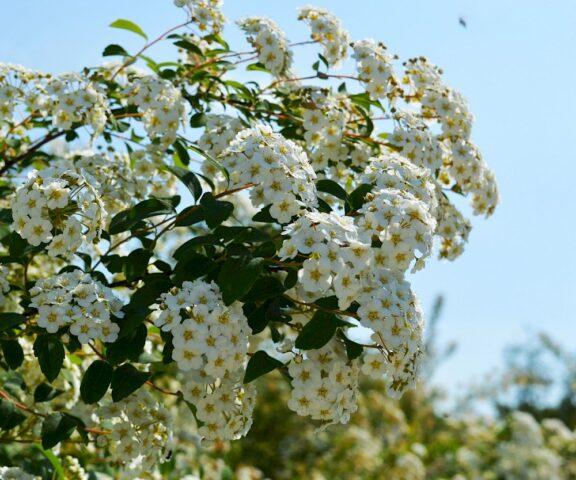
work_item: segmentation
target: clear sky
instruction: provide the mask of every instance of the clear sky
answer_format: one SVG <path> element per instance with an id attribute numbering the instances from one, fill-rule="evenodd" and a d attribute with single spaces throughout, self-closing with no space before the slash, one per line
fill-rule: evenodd
<path id="1" fill-rule="evenodd" d="M 454 263 L 434 262 L 410 279 L 427 310 L 440 292 L 447 297 L 439 331 L 442 341 L 456 340 L 460 349 L 439 373 L 437 379 L 452 387 L 495 370 L 502 361 L 502 348 L 544 330 L 570 348 L 576 346 L 576 252 L 576 229 L 573 217 L 576 170 L 576 92 L 576 2 L 572 0 L 414 0 L 407 2 L 380 0 L 319 0 L 312 4 L 328 8 L 340 17 L 354 40 L 369 37 L 384 41 L 392 51 L 405 58 L 423 54 L 445 70 L 445 82 L 464 93 L 476 118 L 473 137 L 499 180 L 502 200 L 499 209 L 489 220 L 473 218 L 474 228 L 465 254 Z M 139 45 L 139 37 L 106 27 L 117 18 L 128 18 L 141 25 L 151 38 L 182 21 L 184 14 L 168 0 L 100 0 L 95 2 L 72 0 L 23 0 L 3 5 L 0 35 L 0 60 L 55 72 L 100 64 L 103 46 L 117 42 L 133 52 Z M 266 15 L 276 20 L 294 42 L 307 39 L 306 29 L 296 21 L 296 8 L 307 3 L 293 0 L 226 0 L 224 11 L 230 21 L 249 15 Z M 314 49 L 307 48 L 296 63 L 304 68 L 313 59 Z M 242 48 L 241 36 L 233 26 L 228 26 L 226 35 Z M 164 59 L 172 51 L 161 45 L 152 57 Z M 458 24 L 460 15 L 467 21 L 467 29 Z"/>

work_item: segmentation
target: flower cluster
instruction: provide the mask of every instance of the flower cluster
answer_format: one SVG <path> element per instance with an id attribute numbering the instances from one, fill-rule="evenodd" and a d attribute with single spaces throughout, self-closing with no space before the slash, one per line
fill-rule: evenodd
<path id="1" fill-rule="evenodd" d="M 200 280 L 192 282 L 184 282 L 181 288 L 175 288 L 161 296 L 160 313 L 155 319 L 155 325 L 164 331 L 172 334 L 173 351 L 172 356 L 181 371 L 188 373 L 183 383 L 184 398 L 195 406 L 197 420 L 203 423 L 199 433 L 202 437 L 210 441 L 238 438 L 247 432 L 251 424 L 251 414 L 255 397 L 255 389 L 242 387 L 242 378 L 244 370 L 244 363 L 248 349 L 249 328 L 240 303 L 236 302 L 228 306 L 224 305 L 218 285 Z"/>
<path id="2" fill-rule="evenodd" d="M 46 97 L 39 95 L 35 86 L 49 76 L 39 72 L 31 70 L 19 65 L 0 63 L 0 122 L 12 121 L 16 109 L 22 104 L 31 111 L 35 111 L 41 108 L 46 108 Z"/>
<path id="3" fill-rule="evenodd" d="M 350 101 L 346 95 L 336 94 L 329 91 L 315 90 L 310 95 L 310 102 L 315 108 L 303 108 L 303 126 L 305 130 L 304 138 L 306 147 L 310 155 L 311 163 L 317 172 L 324 171 L 330 162 L 337 164 L 347 158 L 348 150 L 342 141 L 347 122 L 349 118 Z"/>
<path id="4" fill-rule="evenodd" d="M 386 47 L 382 44 L 370 39 L 366 39 L 352 43 L 354 52 L 353 57 L 357 62 L 357 66 L 359 77 L 365 84 L 365 89 L 373 99 L 387 98 L 397 86 L 398 82 L 395 76 L 392 63 L 394 58 L 387 51 Z"/>
<path id="5" fill-rule="evenodd" d="M 112 321 L 112 316 L 123 318 L 122 303 L 113 293 L 113 291 L 87 274 L 75 269 L 75 271 L 63 273 L 54 277 L 38 280 L 35 285 L 30 291 L 32 297 L 30 305 L 38 310 L 38 326 L 45 329 L 50 333 L 56 333 L 61 327 L 68 326 L 70 333 L 78 338 L 79 342 L 83 344 L 95 339 L 105 342 L 113 342 L 118 338 L 119 326 Z"/>
<path id="6" fill-rule="evenodd" d="M 181 371 L 200 370 L 206 375 L 214 377 L 223 377 L 239 368 L 247 353 L 249 328 L 240 303 L 236 302 L 228 306 L 224 305 L 219 288 L 215 283 L 208 283 L 201 280 L 190 282 L 184 282 L 181 288 L 175 288 L 161 296 L 160 312 L 153 323 L 164 331 L 172 333 L 174 349 L 172 355 Z"/>
<path id="7" fill-rule="evenodd" d="M 102 131 L 107 120 L 108 108 L 106 96 L 97 85 L 91 82 L 87 82 L 84 76 L 76 73 L 66 73 L 53 78 L 48 81 L 45 88 L 48 98 L 44 100 L 38 100 L 42 104 L 46 104 L 53 118 L 54 126 L 65 130 L 70 129 L 73 123 L 80 122 L 91 125 L 94 131 L 98 133 Z"/>
<path id="8" fill-rule="evenodd" d="M 304 416 L 309 416 L 326 424 L 339 423 L 347 424 L 351 414 L 357 410 L 358 378 L 360 368 L 357 361 L 348 361 L 343 346 L 335 341 L 332 341 L 320 349 L 307 352 L 305 356 L 299 354 L 289 363 L 288 370 L 292 379 L 291 383 L 293 388 L 288 403 L 288 407 L 299 415 Z"/>
<path id="9" fill-rule="evenodd" d="M 280 258 L 292 258 L 299 254 L 308 256 L 299 272 L 299 292 L 305 298 L 315 299 L 336 294 L 340 309 L 346 309 L 355 301 L 359 306 L 357 314 L 360 323 L 374 332 L 373 340 L 386 354 L 378 353 L 377 374 L 387 373 L 391 379 L 391 391 L 401 392 L 412 385 L 416 378 L 420 363 L 423 323 L 421 308 L 408 283 L 403 278 L 403 274 L 413 258 L 415 249 L 428 254 L 435 223 L 424 204 L 408 193 L 399 194 L 396 190 L 381 190 L 373 198 L 380 199 L 383 203 L 374 200 L 366 204 L 356 222 L 350 217 L 342 217 L 334 213 L 309 212 L 287 227 L 284 232 L 287 237 L 279 253 Z M 381 247 L 371 247 L 372 236 L 380 237 Z M 400 223 L 407 226 L 406 230 L 399 228 Z"/>
<path id="10" fill-rule="evenodd" d="M 111 154 L 97 153 L 91 150 L 73 151 L 56 163 L 63 170 L 70 170 L 75 171 L 79 174 L 87 173 L 89 177 L 95 180 L 94 184 L 110 220 L 119 211 L 129 208 L 135 202 L 143 200 L 151 196 L 166 197 L 174 195 L 177 191 L 177 179 L 165 169 L 166 164 L 162 149 L 153 144 L 149 144 L 144 148 L 127 154 L 115 153 Z"/>
<path id="11" fill-rule="evenodd" d="M 198 26 L 201 32 L 208 31 L 213 34 L 220 32 L 225 22 L 225 18 L 221 11 L 223 0 L 174 0 L 174 4 L 178 7 L 185 8 L 187 9 L 192 19 Z"/>
<path id="12" fill-rule="evenodd" d="M 206 375 L 201 371 L 193 371 L 184 376 L 183 391 L 184 399 L 195 407 L 195 416 L 199 425 L 198 434 L 200 438 L 209 443 L 214 443 L 238 439 L 245 436 L 252 426 L 252 415 L 256 400 L 256 389 L 253 384 L 243 385 L 243 370 L 242 368 L 219 379 Z"/>
<path id="13" fill-rule="evenodd" d="M 287 223 L 306 208 L 316 206 L 316 190 L 314 182 L 316 176 L 303 149 L 292 141 L 275 132 L 268 126 L 259 126 L 244 130 L 238 134 L 228 148 L 222 154 L 220 158 L 223 165 L 230 173 L 231 187 L 239 187 L 251 184 L 256 185 L 249 194 L 254 206 L 264 206 L 271 205 L 270 215 L 281 223 Z"/>
<path id="14" fill-rule="evenodd" d="M 442 165 L 445 154 L 443 145 L 436 136 L 432 133 L 427 125 L 414 115 L 403 112 L 397 115 L 398 122 L 391 137 L 391 142 L 396 148 L 400 149 L 400 153 L 417 166 L 427 168 L 432 172 L 438 170 Z"/>
<path id="15" fill-rule="evenodd" d="M 284 33 L 274 21 L 265 17 L 249 17 L 238 22 L 239 27 L 247 34 L 249 43 L 256 49 L 260 63 L 275 76 L 281 76 L 290 71 L 292 64 L 292 54 L 289 43 Z"/>
<path id="16" fill-rule="evenodd" d="M 308 6 L 299 10 L 298 20 L 303 20 L 310 26 L 311 32 L 311 38 L 323 45 L 323 54 L 329 65 L 336 66 L 347 57 L 349 40 L 349 33 L 343 28 L 339 19 L 327 10 L 310 6 Z"/>
<path id="17" fill-rule="evenodd" d="M 206 118 L 205 130 L 198 141 L 198 146 L 211 156 L 216 157 L 224 151 L 230 144 L 236 135 L 238 133 L 245 128 L 239 119 L 223 114 L 208 114 Z M 218 174 L 218 169 L 211 163 L 205 162 L 203 166 L 205 173 L 210 174 L 212 178 Z"/>
<path id="18" fill-rule="evenodd" d="M 470 221 L 466 219 L 456 207 L 446 199 L 442 198 L 441 203 L 441 207 L 437 225 L 436 234 L 441 239 L 439 254 L 440 258 L 445 258 L 449 260 L 453 260 L 462 254 L 465 244 L 467 243 L 471 227 Z"/>
<path id="19" fill-rule="evenodd" d="M 31 172 L 26 182 L 16 190 L 12 207 L 13 229 L 31 245 L 37 246 L 43 243 L 47 244 L 48 254 L 54 257 L 58 256 L 71 257 L 83 244 L 98 241 L 105 225 L 107 213 L 93 180 L 83 174 L 68 170 L 62 170 L 56 167 Z"/>
<path id="20" fill-rule="evenodd" d="M 184 105 L 180 90 L 167 80 L 151 75 L 134 77 L 125 91 L 129 103 L 137 106 L 142 115 L 143 123 L 150 138 L 160 140 L 162 145 L 167 147 L 175 141 L 184 111 Z"/>
<path id="21" fill-rule="evenodd" d="M 436 227 L 436 220 L 430 213 L 427 205 L 405 190 L 383 189 L 371 192 L 368 196 L 368 200 L 359 211 L 360 216 L 357 223 L 361 234 L 364 238 L 378 238 L 381 244 L 378 253 L 382 258 L 378 260 L 380 266 L 403 272 L 407 270 L 412 261 L 416 258 L 420 267 L 423 261 L 431 252 L 433 235 Z M 420 259 L 416 256 L 416 251 L 421 253 Z"/>
<path id="22" fill-rule="evenodd" d="M 108 106 L 105 94 L 100 87 L 79 73 L 67 73 L 54 76 L 30 70 L 18 65 L 6 64 L 0 64 L 0 120 L 6 120 L 11 121 L 15 112 L 21 107 L 30 114 L 44 117 L 51 116 L 54 127 L 69 130 L 75 122 L 91 125 L 96 135 L 102 131 L 106 123 L 108 115 Z"/>
<path id="23" fill-rule="evenodd" d="M 111 434 L 98 436 L 96 443 L 101 447 L 107 446 L 114 461 L 119 462 L 125 470 L 122 478 L 136 478 L 155 470 L 156 464 L 165 460 L 169 453 L 172 436 L 172 419 L 167 409 L 158 402 L 145 390 L 140 390 L 119 402 L 110 402 L 100 407 L 96 412 L 100 425 L 110 430 Z"/>

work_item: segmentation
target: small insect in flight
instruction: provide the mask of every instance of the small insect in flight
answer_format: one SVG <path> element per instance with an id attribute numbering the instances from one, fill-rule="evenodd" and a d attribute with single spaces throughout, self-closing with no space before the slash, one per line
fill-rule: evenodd
<path id="1" fill-rule="evenodd" d="M 459 23 L 463 28 L 467 28 L 467 24 L 466 19 L 462 16 L 460 16 L 459 19 Z"/>

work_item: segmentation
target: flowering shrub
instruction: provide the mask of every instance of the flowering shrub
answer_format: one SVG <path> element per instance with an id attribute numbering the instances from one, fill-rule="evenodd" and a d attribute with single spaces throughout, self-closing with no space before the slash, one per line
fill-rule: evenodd
<path id="1" fill-rule="evenodd" d="M 452 261 L 462 253 L 472 227 L 452 202 L 456 196 L 469 197 L 475 214 L 490 216 L 499 202 L 495 179 L 470 137 L 472 117 L 461 95 L 444 84 L 440 70 L 421 56 L 400 64 L 383 44 L 370 40 L 351 41 L 339 20 L 325 10 L 306 6 L 297 16 L 310 27 L 310 39 L 292 44 L 273 20 L 253 17 L 237 23 L 254 50 L 236 53 L 221 36 L 224 21 L 219 0 L 176 0 L 187 21 L 151 41 L 138 25 L 122 18 L 111 25 L 144 37 L 145 45 L 134 54 L 113 43 L 102 54 L 122 59 L 73 74 L 53 75 L 7 64 L 0 65 L 1 239 L 0 274 L 1 442 L 34 442 L 45 459 L 19 465 L 31 474 L 45 476 L 83 470 L 76 459 L 79 441 L 90 454 L 96 470 L 109 473 L 114 467 L 122 478 L 157 478 L 170 462 L 173 440 L 188 419 L 197 426 L 196 440 L 213 447 L 248 434 L 257 398 L 254 380 L 277 369 L 291 384 L 287 407 L 319 427 L 348 422 L 358 408 L 358 386 L 364 375 L 381 380 L 388 397 L 399 397 L 417 381 L 422 360 L 423 314 L 408 279 L 435 254 Z M 317 45 L 321 51 L 309 75 L 297 76 L 294 51 L 303 44 Z M 159 62 L 148 56 L 150 46 L 168 40 L 181 50 L 179 61 Z M 237 68 L 271 75 L 270 84 L 234 80 Z M 356 60 L 356 71 L 346 75 L 332 71 L 350 55 Z M 360 325 L 373 333 L 363 341 L 353 330 Z M 60 451 L 61 462 L 48 450 Z"/>

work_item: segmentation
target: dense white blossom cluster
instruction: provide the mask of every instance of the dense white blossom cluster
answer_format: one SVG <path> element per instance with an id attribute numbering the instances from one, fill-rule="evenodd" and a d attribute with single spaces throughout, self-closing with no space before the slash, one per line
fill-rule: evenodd
<path id="1" fill-rule="evenodd" d="M 399 115 L 399 123 L 392 136 L 392 143 L 402 149 L 402 154 L 418 164 L 422 164 L 435 171 L 441 167 L 438 177 L 444 186 L 452 189 L 456 188 L 463 193 L 472 195 L 472 204 L 475 214 L 491 215 L 499 201 L 498 190 L 494 174 L 485 163 L 479 150 L 470 140 L 473 118 L 465 100 L 460 93 L 443 84 L 440 70 L 421 56 L 405 63 L 406 80 L 413 90 L 412 95 L 420 99 L 422 116 L 427 119 L 434 119 L 441 125 L 442 134 L 435 137 L 424 122 L 417 120 L 415 116 L 404 112 Z"/>
<path id="2" fill-rule="evenodd" d="M 431 175 L 429 170 L 417 166 L 409 160 L 393 151 L 383 150 L 378 157 L 371 157 L 363 163 L 367 164 L 360 178 L 360 183 L 374 184 L 376 188 L 404 191 L 412 195 L 425 204 L 430 214 L 435 217 L 438 207 L 439 186 Z"/>
<path id="3" fill-rule="evenodd" d="M 380 266 L 403 272 L 407 270 L 414 259 L 417 259 L 420 267 L 424 258 L 430 255 L 432 246 L 432 240 L 436 225 L 436 220 L 431 214 L 426 204 L 407 191 L 391 189 L 383 189 L 371 192 L 367 197 L 367 201 L 358 212 L 360 215 L 357 222 L 361 235 L 366 238 L 377 238 L 381 243 L 378 253 L 382 258 L 378 260 Z M 420 252 L 420 258 L 415 252 Z"/>
<path id="4" fill-rule="evenodd" d="M 159 140 L 166 148 L 176 140 L 177 134 L 185 109 L 180 90 L 167 80 L 151 75 L 140 77 L 134 77 L 124 92 L 127 97 L 129 103 L 137 106 L 142 116 L 143 123 L 150 138 Z"/>
<path id="5" fill-rule="evenodd" d="M 128 208 L 136 202 L 154 196 L 162 198 L 174 195 L 177 191 L 177 178 L 165 169 L 166 163 L 162 149 L 153 144 L 148 144 L 145 148 L 126 154 L 116 153 L 112 154 L 104 153 L 96 153 L 92 150 L 72 151 L 57 163 L 64 169 L 74 170 L 78 173 L 88 173 L 90 177 L 96 180 L 95 184 L 109 218 L 120 211 Z"/>
<path id="6" fill-rule="evenodd" d="M 55 77 L 49 80 L 45 87 L 47 98 L 38 100 L 41 104 L 45 104 L 53 119 L 54 126 L 65 130 L 70 128 L 74 122 L 81 122 L 91 125 L 94 131 L 98 133 L 102 131 L 107 120 L 107 99 L 104 93 L 100 91 L 97 85 L 87 81 L 85 76 L 77 73 L 67 73 Z"/>
<path id="7" fill-rule="evenodd" d="M 327 10 L 310 6 L 299 9 L 298 19 L 303 20 L 310 26 L 311 32 L 311 38 L 323 46 L 323 54 L 325 58 L 330 66 L 337 66 L 342 60 L 346 59 L 348 51 L 348 45 L 350 41 L 348 32 L 344 29 L 340 20 Z"/>
<path id="8" fill-rule="evenodd" d="M 398 275 L 382 272 L 377 280 L 372 282 L 372 286 L 364 289 L 358 299 L 359 306 L 358 313 L 360 323 L 373 331 L 372 340 L 384 350 L 384 354 L 380 353 L 371 353 L 365 356 L 362 371 L 373 378 L 382 378 L 383 373 L 388 381 L 387 387 L 388 393 L 392 396 L 400 396 L 405 390 L 413 387 L 418 378 L 423 358 L 422 348 L 424 323 L 423 318 L 423 311 L 417 298 L 412 291 L 409 283 Z"/>
<path id="9" fill-rule="evenodd" d="M 198 146 L 211 156 L 216 157 L 224 151 L 230 144 L 236 135 L 238 133 L 245 128 L 240 120 L 225 114 L 208 114 L 206 118 L 205 130 L 198 141 Z M 205 162 L 203 165 L 204 172 L 214 177 L 220 172 L 215 165 L 211 163 Z"/>
<path id="10" fill-rule="evenodd" d="M 71 128 L 72 124 L 80 122 L 91 126 L 95 133 L 101 133 L 107 120 L 108 112 L 107 100 L 105 95 L 97 84 L 93 83 L 83 75 L 78 73 L 66 73 L 54 76 L 30 70 L 18 65 L 6 64 L 0 64 L 0 120 L 6 120 L 11 121 L 16 111 L 44 117 L 51 115 L 54 127 L 66 130 Z"/>
<path id="11" fill-rule="evenodd" d="M 464 247 L 467 242 L 472 227 L 470 221 L 464 217 L 456 207 L 445 198 L 441 196 L 441 208 L 438 217 L 438 221 L 436 233 L 441 240 L 439 254 L 440 258 L 445 258 L 449 260 L 453 260 L 462 254 Z"/>
<path id="12" fill-rule="evenodd" d="M 391 143 L 400 150 L 402 155 L 418 166 L 427 168 L 432 172 L 437 171 L 442 165 L 444 157 L 446 153 L 441 142 L 431 131 L 426 124 L 414 115 L 404 112 L 396 117 L 398 121 L 391 137 Z"/>
<path id="13" fill-rule="evenodd" d="M 303 108 L 303 126 L 305 130 L 304 136 L 306 148 L 309 153 L 312 165 L 317 172 L 325 170 L 330 162 L 337 163 L 344 161 L 348 154 L 348 149 L 342 142 L 344 133 L 349 116 L 350 101 L 346 95 L 338 94 L 328 91 L 316 90 L 311 93 L 311 103 L 315 108 Z"/>
<path id="14" fill-rule="evenodd" d="M 270 215 L 281 223 L 287 223 L 306 208 L 314 207 L 317 201 L 314 181 L 316 176 L 304 150 L 292 141 L 275 132 L 269 126 L 258 126 L 241 131 L 220 157 L 222 164 L 230 172 L 231 187 L 239 187 L 251 184 L 255 185 L 249 194 L 254 207 L 271 205 Z"/>
<path id="15" fill-rule="evenodd" d="M 190 371 L 184 377 L 182 390 L 185 400 L 195 407 L 195 416 L 199 425 L 198 434 L 200 438 L 209 443 L 238 439 L 246 435 L 250 429 L 253 421 L 252 416 L 256 400 L 256 389 L 253 384 L 243 385 L 243 364 L 239 363 L 237 371 L 227 374 L 222 378 L 215 378 L 205 374 L 201 371 Z"/>
<path id="16" fill-rule="evenodd" d="M 46 97 L 40 96 L 36 88 L 37 84 L 50 76 L 39 72 L 31 70 L 19 65 L 12 64 L 0 63 L 0 121 L 12 121 L 17 108 L 21 106 L 32 111 L 36 111 L 41 108 L 45 108 L 45 103 Z"/>
<path id="17" fill-rule="evenodd" d="M 181 371 L 188 372 L 183 382 L 184 398 L 196 407 L 196 419 L 203 423 L 198 434 L 209 441 L 234 439 L 244 435 L 250 427 L 255 394 L 253 387 L 243 387 L 242 382 L 250 329 L 239 302 L 235 302 L 228 306 L 224 306 L 219 287 L 214 283 L 208 283 L 202 280 L 184 282 L 181 288 L 175 288 L 161 296 L 158 316 L 153 323 L 161 329 L 172 334 L 173 349 L 172 356 Z"/>
<path id="18" fill-rule="evenodd" d="M 354 52 L 353 57 L 356 59 L 359 78 L 365 83 L 365 89 L 370 95 L 375 100 L 388 97 L 393 91 L 398 83 L 393 68 L 393 58 L 387 51 L 386 47 L 382 44 L 378 43 L 371 39 L 366 39 L 352 43 Z"/>
<path id="19" fill-rule="evenodd" d="M 256 49 L 258 55 L 258 59 L 261 64 L 275 76 L 282 76 L 290 71 L 292 64 L 292 52 L 288 41 L 284 33 L 274 21 L 265 17 L 250 17 L 237 22 L 241 29 L 247 34 L 249 43 Z"/>
<path id="20" fill-rule="evenodd" d="M 146 390 L 140 390 L 118 402 L 110 402 L 97 409 L 96 414 L 99 421 L 97 425 L 108 429 L 112 433 L 98 436 L 96 443 L 101 447 L 108 447 L 113 460 L 120 463 L 124 470 L 122 478 L 143 478 L 140 476 L 154 471 L 157 464 L 165 460 L 171 448 L 172 434 L 172 419 L 168 410 L 157 401 Z"/>
<path id="21" fill-rule="evenodd" d="M 289 408 L 302 416 L 309 416 L 326 424 L 339 423 L 347 423 L 351 414 L 357 410 L 358 380 L 360 369 L 358 361 L 349 361 L 342 345 L 333 340 L 320 349 L 308 351 L 305 356 L 299 354 L 289 363 L 288 370 L 292 379 L 291 383 L 293 388 L 288 403 Z"/>
<path id="22" fill-rule="evenodd" d="M 77 337 L 80 343 L 84 344 L 96 339 L 108 343 L 114 342 L 118 338 L 119 326 L 112 321 L 112 316 L 123 318 L 122 301 L 116 297 L 110 289 L 97 280 L 78 270 L 74 271 L 63 273 L 54 277 L 38 280 L 35 285 L 30 291 L 32 297 L 30 305 L 38 310 L 37 326 L 45 329 L 50 333 L 54 333 L 64 326 L 69 326 L 71 334 Z"/>
<path id="23" fill-rule="evenodd" d="M 240 303 L 236 302 L 226 307 L 223 303 L 219 287 L 214 283 L 197 280 L 193 282 L 184 282 L 181 288 L 175 288 L 161 296 L 160 312 L 153 323 L 164 331 L 172 333 L 174 349 L 172 355 L 181 371 L 200 370 L 206 375 L 214 377 L 223 377 L 239 368 L 245 358 L 248 345 L 249 328 Z"/>
<path id="24" fill-rule="evenodd" d="M 219 33 L 225 22 L 225 18 L 221 10 L 223 2 L 222 0 L 174 0 L 174 4 L 178 7 L 186 8 L 188 11 L 192 20 L 197 23 L 201 32 Z"/>
<path id="25" fill-rule="evenodd" d="M 34 247 L 46 242 L 49 255 L 70 257 L 84 244 L 88 244 L 98 240 L 105 225 L 107 214 L 102 200 L 95 186 L 95 181 L 82 173 L 56 168 L 48 168 L 40 171 L 34 170 L 29 174 L 26 182 L 17 189 L 12 206 L 13 230 Z"/>

